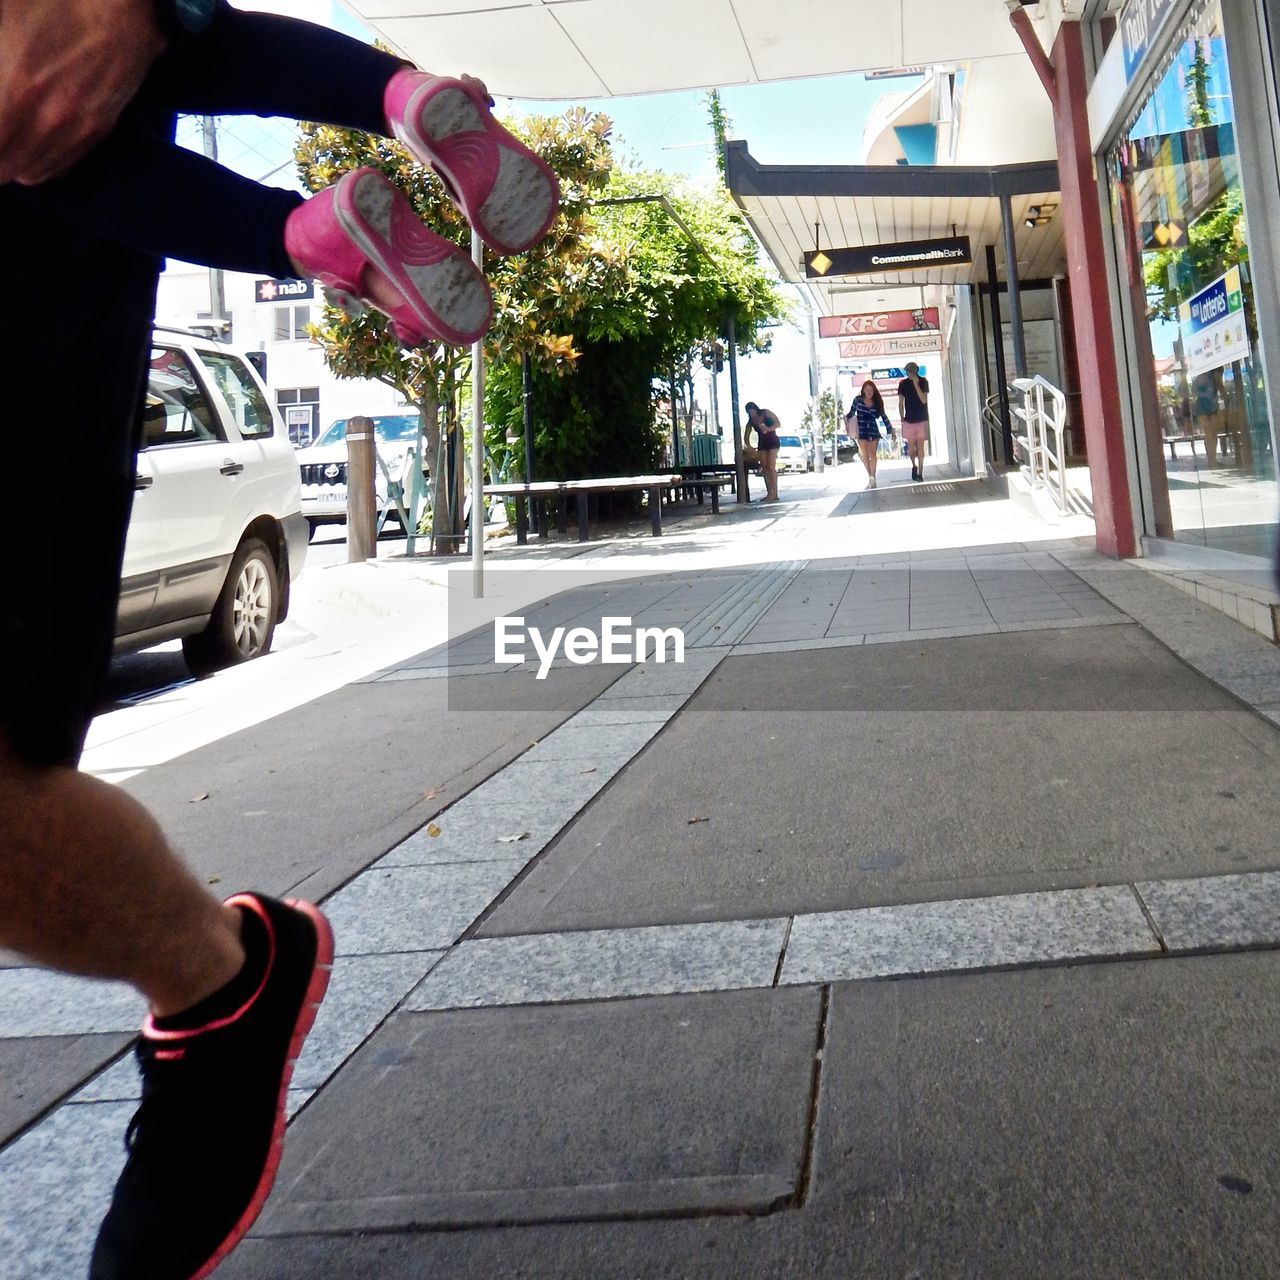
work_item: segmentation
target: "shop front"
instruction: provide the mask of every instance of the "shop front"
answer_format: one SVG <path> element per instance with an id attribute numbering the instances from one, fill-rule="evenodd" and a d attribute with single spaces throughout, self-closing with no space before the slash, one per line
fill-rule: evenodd
<path id="1" fill-rule="evenodd" d="M 1276 210 L 1280 205 L 1273 67 L 1262 0 L 1130 0 L 1116 20 L 1099 27 L 1107 52 L 1090 103 L 1099 174 L 1105 172 L 1115 245 L 1116 301 L 1125 322 L 1118 327 L 1131 398 L 1129 418 L 1139 521 L 1150 550 L 1201 548 L 1219 562 L 1244 567 L 1275 555 L 1279 501 L 1276 452 L 1280 379 L 1280 300 L 1277 296 Z"/>

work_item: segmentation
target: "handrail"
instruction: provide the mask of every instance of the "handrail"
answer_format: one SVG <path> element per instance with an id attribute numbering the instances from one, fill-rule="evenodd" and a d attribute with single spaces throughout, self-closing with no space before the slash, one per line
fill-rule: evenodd
<path id="1" fill-rule="evenodd" d="M 1038 373 L 1032 377 L 1016 379 L 1010 383 L 1010 390 L 1022 397 L 1022 406 L 1012 411 L 1026 426 L 1027 463 L 1023 468 L 1033 489 L 1042 483 L 1063 515 L 1069 512 L 1066 479 L 1066 457 L 1063 439 L 1066 415 L 1066 399 L 1064 393 Z"/>
<path id="2" fill-rule="evenodd" d="M 1002 398 L 998 392 L 984 400 L 982 418 L 989 436 L 990 458 L 992 462 L 1003 455 L 1006 464 L 1013 460 L 1007 456 L 1004 438 L 1004 424 L 999 409 Z"/>

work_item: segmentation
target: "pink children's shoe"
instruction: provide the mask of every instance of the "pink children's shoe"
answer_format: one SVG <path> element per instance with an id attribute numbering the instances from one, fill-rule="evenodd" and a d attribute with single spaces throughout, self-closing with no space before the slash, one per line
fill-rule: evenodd
<path id="1" fill-rule="evenodd" d="M 498 253 L 508 255 L 523 252 L 541 240 L 554 221 L 559 205 L 559 184 L 550 167 L 495 120 L 482 93 L 459 79 L 432 76 L 407 68 L 395 74 L 386 88 L 384 103 L 389 126 L 421 162 L 437 170 L 453 198 L 483 240 Z"/>
<path id="2" fill-rule="evenodd" d="M 424 226 L 403 194 L 375 169 L 363 168 L 350 172 L 296 209 L 285 222 L 285 249 L 293 260 L 326 286 L 332 301 L 350 314 L 360 314 L 365 302 L 389 314 L 394 332 L 405 346 L 414 347 L 438 340 L 463 347 L 479 340 L 491 326 L 493 298 L 483 275 L 463 250 Z M 369 298 L 367 273 L 378 273 L 404 300 L 393 309 L 380 307 Z"/>

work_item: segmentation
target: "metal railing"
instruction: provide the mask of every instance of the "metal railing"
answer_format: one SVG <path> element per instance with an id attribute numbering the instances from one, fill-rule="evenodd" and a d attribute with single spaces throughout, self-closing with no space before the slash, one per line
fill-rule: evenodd
<path id="1" fill-rule="evenodd" d="M 1013 460 L 1008 457 L 1005 444 L 1004 425 L 1000 411 L 1002 396 L 997 392 L 985 400 L 982 412 L 982 419 L 988 435 L 988 462 L 997 463 L 1003 460 L 1006 464 Z"/>
<path id="2" fill-rule="evenodd" d="M 1023 469 L 1033 490 L 1043 484 L 1061 513 L 1067 514 L 1069 510 L 1066 474 L 1066 455 L 1064 441 L 1066 413 L 1066 399 L 1064 393 L 1042 376 L 1027 377 L 1010 382 L 1010 391 L 1022 398 L 1022 404 L 1011 408 L 1011 413 L 1022 425 L 1025 434 L 1016 434 L 1016 441 L 1024 455 Z"/>

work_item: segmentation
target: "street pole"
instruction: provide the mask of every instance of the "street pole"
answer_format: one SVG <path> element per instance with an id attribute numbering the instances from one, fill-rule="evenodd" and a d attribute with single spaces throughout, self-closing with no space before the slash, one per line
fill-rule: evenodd
<path id="1" fill-rule="evenodd" d="M 218 322 L 226 319 L 225 290 L 225 281 L 223 269 L 218 268 L 209 268 L 210 288 L 210 307 L 213 319 Z M 202 119 L 202 130 L 203 152 L 206 157 L 216 163 L 218 159 L 216 116 L 204 115 Z"/>
<path id="2" fill-rule="evenodd" d="M 810 391 L 813 408 L 811 420 L 814 424 L 816 438 L 814 442 L 815 468 L 816 473 L 823 473 L 825 466 L 823 455 L 823 438 L 824 429 L 819 408 L 820 370 L 818 362 L 815 319 L 813 306 L 811 301 L 807 308 L 809 352 L 810 359 L 809 376 Z"/>
<path id="3" fill-rule="evenodd" d="M 730 309 L 727 314 L 727 341 L 729 365 L 735 465 L 736 473 L 737 499 L 738 503 L 750 503 L 746 465 L 744 456 L 736 360 L 736 327 L 733 313 Z"/>
<path id="4" fill-rule="evenodd" d="M 484 364 L 483 339 L 474 343 L 472 349 L 472 379 L 473 421 L 470 532 L 473 599 L 484 597 L 484 568 L 483 564 L 485 519 L 484 478 Z M 472 257 L 478 268 L 483 272 L 483 243 L 473 229 L 472 234 Z"/>
<path id="5" fill-rule="evenodd" d="M 522 380 L 523 422 L 525 449 L 525 484 L 532 484 L 534 472 L 533 443 L 531 358 L 527 352 L 522 356 Z M 539 532 L 539 504 L 531 500 L 529 504 L 530 527 L 535 533 Z"/>
<path id="6" fill-rule="evenodd" d="M 679 416 L 677 408 L 677 374 L 673 365 L 670 376 L 670 416 L 672 435 L 673 457 L 673 467 L 677 469 L 680 465 Z M 686 459 L 686 463 L 692 463 L 692 457 Z"/>

